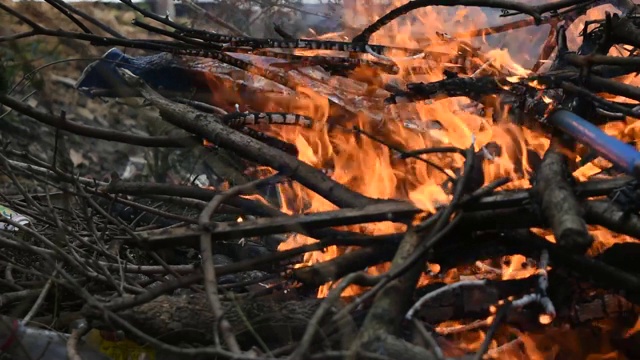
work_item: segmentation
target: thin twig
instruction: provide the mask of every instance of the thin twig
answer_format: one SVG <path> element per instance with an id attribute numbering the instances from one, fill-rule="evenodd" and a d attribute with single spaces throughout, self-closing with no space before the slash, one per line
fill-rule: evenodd
<path id="1" fill-rule="evenodd" d="M 53 283 L 53 279 L 57 274 L 56 270 L 54 272 L 46 283 L 36 301 L 33 305 L 28 313 L 23 317 L 22 321 L 26 323 L 30 321 L 35 315 L 39 310 L 43 303 Z"/>
<path id="2" fill-rule="evenodd" d="M 225 319 L 218 295 L 218 289 L 213 261 L 213 244 L 211 234 L 207 229 L 210 225 L 210 219 L 212 215 L 221 204 L 229 197 L 246 194 L 251 191 L 261 184 L 272 179 L 259 179 L 251 182 L 233 187 L 226 191 L 215 196 L 207 205 L 200 215 L 198 220 L 200 227 L 204 230 L 200 237 L 200 246 L 204 279 L 205 290 L 214 314 L 218 319 L 218 323 L 214 325 L 214 333 L 221 332 L 226 343 L 233 353 L 239 354 L 241 351 L 236 339 L 230 329 L 230 324 Z"/>

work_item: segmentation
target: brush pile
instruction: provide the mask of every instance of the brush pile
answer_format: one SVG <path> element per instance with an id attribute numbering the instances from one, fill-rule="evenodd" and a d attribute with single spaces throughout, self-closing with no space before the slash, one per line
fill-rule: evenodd
<path id="1" fill-rule="evenodd" d="M 1 247 L 0 307 L 8 330 L 0 335 L 11 334 L 12 317 L 34 329 L 45 324 L 65 334 L 66 354 L 72 359 L 91 347 L 112 357 L 139 355 L 242 359 L 325 359 L 640 358 L 639 334 L 640 268 L 634 258 L 640 253 L 640 154 L 638 148 L 640 19 L 633 1 L 564 0 L 536 5 L 505 0 L 413 1 L 392 7 L 348 41 L 335 34 L 301 39 L 276 26 L 280 39 L 229 35 L 188 26 L 123 0 L 137 15 L 131 24 L 149 33 L 148 38 L 131 38 L 62 0 L 46 0 L 47 4 L 65 16 L 78 31 L 44 26 L 17 6 L 0 3 L 0 10 L 24 27 L 23 32 L 0 35 L 0 45 L 9 47 L 32 37 L 62 39 L 107 51 L 78 74 L 73 89 L 84 97 L 114 102 L 145 114 L 162 130 L 150 135 L 77 121 L 73 109 L 62 110 L 55 104 L 31 103 L 23 86 L 0 86 L 1 109 L 25 116 L 55 130 L 53 158 L 47 160 L 4 143 L 0 156 L 0 168 L 9 189 L 0 198 L 4 209 L 0 237 Z M 155 166 L 170 170 L 152 180 L 137 175 L 135 163 L 106 177 L 78 173 L 83 157 L 68 147 L 67 138 L 72 135 L 91 141 L 123 143 L 170 154 L 192 154 L 172 163 L 171 155 L 159 156 Z M 500 25 L 465 30 L 458 16 L 450 19 L 455 31 L 430 29 L 438 6 L 455 6 L 457 12 L 480 8 L 499 10 L 472 14 L 502 19 Z M 510 56 L 506 50 L 490 49 L 500 37 L 536 56 Z M 207 158 L 207 166 L 197 165 L 193 153 Z M 1 349 L 11 352 L 12 335 Z M 203 174 L 193 177 L 190 165 Z"/>

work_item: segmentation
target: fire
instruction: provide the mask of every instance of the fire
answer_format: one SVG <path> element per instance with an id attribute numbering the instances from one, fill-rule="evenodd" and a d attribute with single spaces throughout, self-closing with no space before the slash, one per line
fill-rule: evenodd
<path id="1" fill-rule="evenodd" d="M 485 117 L 463 110 L 471 102 L 460 97 L 412 104 L 385 112 L 385 121 L 376 123 L 364 115 L 355 116 L 344 128 L 329 132 L 326 121 L 330 113 L 327 97 L 314 89 L 299 87 L 296 92 L 306 95 L 294 103 L 290 111 L 312 117 L 317 121 L 313 129 L 291 128 L 269 130 L 284 140 L 295 144 L 299 151 L 299 159 L 318 168 L 331 168 L 333 179 L 367 196 L 386 199 L 393 198 L 406 199 L 428 212 L 434 212 L 436 207 L 449 201 L 449 196 L 440 186 L 452 173 L 443 174 L 413 159 L 398 161 L 389 148 L 363 136 L 356 136 L 346 128 L 354 125 L 374 133 L 377 127 L 385 130 L 377 132 L 388 142 L 409 149 L 449 145 L 465 148 L 471 145 L 471 139 L 475 138 L 474 148 L 479 151 L 490 142 L 496 142 L 502 150 L 498 156 L 488 158 L 482 163 L 485 184 L 506 175 L 514 179 L 506 188 L 529 188 L 527 149 L 532 149 L 541 157 L 550 145 L 547 137 L 511 123 L 509 119 L 493 120 L 489 108 Z M 385 82 L 392 79 L 409 82 L 425 82 L 441 80 L 444 67 L 454 62 L 461 43 L 451 38 L 444 42 L 440 40 L 443 34 L 452 34 L 488 26 L 488 20 L 484 12 L 476 8 L 467 8 L 451 13 L 456 9 L 432 7 L 412 12 L 413 20 L 400 18 L 372 36 L 371 43 L 391 43 L 399 46 L 450 52 L 452 58 L 448 61 L 436 62 L 426 59 L 397 62 L 401 70 L 399 75 L 383 75 Z M 475 65 L 482 71 L 501 69 L 512 75 L 506 79 L 511 82 L 518 82 L 532 73 L 519 63 L 505 50 L 488 48 L 486 36 L 478 46 L 484 47 L 485 59 Z M 284 209 L 288 212 L 297 211 L 316 212 L 334 210 L 336 206 L 295 183 L 286 198 L 295 200 Z M 404 126 L 402 121 L 393 121 L 394 113 L 413 112 L 424 122 L 436 118 L 442 125 L 439 136 L 417 132 Z M 403 230 L 403 225 L 388 223 L 379 223 L 363 226 L 354 226 L 349 229 L 372 234 L 384 234 Z M 604 230 L 593 228 L 597 241 L 594 247 L 600 251 L 622 238 Z M 459 168 L 464 160 L 460 155 L 436 155 L 429 158 L 446 169 Z M 331 259 L 342 251 L 332 247 L 326 251 L 306 255 L 303 266 Z M 572 42 L 586 19 L 603 15 L 607 7 L 600 7 L 591 11 L 570 27 L 568 33 Z M 364 23 L 373 21 L 379 14 L 401 5 L 404 1 L 394 1 L 388 8 L 381 8 L 378 15 L 370 11 L 356 12 L 360 17 L 351 17 L 355 22 Z M 576 170 L 575 176 L 581 181 L 601 170 L 602 159 Z M 637 133 L 637 121 L 632 121 L 610 130 L 623 137 L 631 137 Z M 297 234 L 281 245 L 282 250 L 313 241 Z M 525 272 L 508 269 L 503 273 L 506 278 L 528 276 Z M 324 34 L 323 39 L 346 40 L 343 33 Z M 297 54 L 312 55 L 331 53 L 319 50 L 298 50 Z M 332 284 L 327 284 L 319 290 L 318 297 L 326 296 Z M 423 70 L 419 75 L 412 74 L 409 67 L 422 66 Z M 386 270 L 386 265 L 369 271 L 376 273 Z M 548 232 L 541 233 L 553 241 L 553 236 Z M 533 53 L 523 60 L 536 60 Z M 530 85 L 542 89 L 541 85 L 534 81 Z M 384 55 L 393 58 L 401 55 L 392 53 Z M 543 95 L 544 102 L 551 103 L 551 99 Z M 422 31 L 424 24 L 429 24 L 428 31 Z M 515 256 L 512 263 L 522 260 Z"/>
<path id="2" fill-rule="evenodd" d="M 428 212 L 434 212 L 438 205 L 446 204 L 451 198 L 440 185 L 454 173 L 444 174 L 416 160 L 398 160 L 389 148 L 363 136 L 356 137 L 352 132 L 336 130 L 329 132 L 325 124 L 328 114 L 327 98 L 311 88 L 298 88 L 298 92 L 306 95 L 305 99 L 297 101 L 292 111 L 313 117 L 317 123 L 313 129 L 288 128 L 271 130 L 282 139 L 295 144 L 299 151 L 299 159 L 318 168 L 332 167 L 333 179 L 367 196 L 386 199 L 393 198 L 406 199 Z M 393 121 L 393 112 L 387 111 L 383 122 L 377 125 L 365 116 L 356 116 L 346 127 L 354 125 L 373 133 L 378 126 L 384 130 L 376 132 L 386 141 L 407 150 L 429 147 L 451 145 L 462 148 L 469 148 L 473 137 L 475 150 L 480 152 L 488 142 L 496 142 L 502 149 L 500 154 L 482 163 L 486 183 L 505 176 L 510 176 L 516 180 L 509 187 L 528 187 L 528 181 L 524 175 L 528 171 L 527 148 L 534 148 L 541 156 L 549 144 L 544 137 L 509 123 L 509 118 L 494 123 L 490 113 L 483 117 L 463 110 L 471 102 L 461 97 L 424 103 L 418 103 L 392 110 L 401 113 L 414 112 L 423 123 L 436 118 L 444 127 L 439 136 L 417 132 L 404 126 L 402 121 Z M 427 58 L 396 62 L 400 68 L 400 75 L 384 75 L 384 82 L 392 79 L 415 82 L 441 80 L 445 65 L 455 63 L 458 49 L 463 44 L 455 40 L 442 42 L 437 34 L 452 34 L 486 25 L 488 19 L 480 9 L 470 8 L 451 13 L 451 8 L 434 8 L 413 12 L 416 20 L 410 21 L 402 18 L 387 26 L 373 36 L 371 43 L 391 43 L 395 45 L 450 53 L 452 58 L 438 63 Z M 515 61 L 506 50 L 488 49 L 483 60 L 477 59 L 475 66 L 488 73 L 496 69 L 506 69 L 517 80 L 530 75 L 530 71 Z M 296 209 L 313 212 L 333 210 L 334 206 L 314 193 L 294 184 L 293 193 L 288 198 L 297 200 Z M 390 223 L 378 223 L 349 229 L 374 235 L 402 231 L 404 226 Z M 430 155 L 429 159 L 446 169 L 460 168 L 464 160 L 460 155 Z M 383 12 L 402 4 L 402 1 L 396 1 L 387 8 L 380 8 L 379 14 L 370 11 L 354 12 L 359 15 L 344 17 L 362 23 L 373 21 Z M 331 248 L 324 252 L 309 254 L 304 260 L 305 266 L 337 256 L 341 250 Z M 281 249 L 291 248 L 313 240 L 297 234 L 281 245 Z M 325 50 L 303 50 L 296 53 L 307 55 L 327 54 Z M 343 34 L 325 34 L 324 39 L 344 40 Z M 326 296 L 332 284 L 327 284 L 319 290 L 318 297 Z M 413 75 L 410 69 L 422 65 L 421 75 Z M 452 21 L 444 22 L 443 10 L 453 15 Z M 378 273 L 386 269 L 386 265 L 368 271 Z M 407 56 L 391 53 L 383 56 L 395 58 Z M 423 24 L 429 24 L 429 31 L 420 31 Z M 430 280 L 425 276 L 424 283 Z"/>
<path id="3" fill-rule="evenodd" d="M 526 188 L 530 186 L 527 175 L 530 170 L 527 150 L 531 149 L 542 157 L 551 143 L 546 136 L 514 124 L 508 118 L 494 119 L 491 109 L 486 109 L 484 116 L 464 110 L 472 103 L 467 98 L 449 98 L 441 100 L 391 106 L 384 110 L 383 120 L 370 119 L 363 112 L 353 116 L 349 123 L 330 131 L 327 122 L 330 110 L 327 95 L 320 90 L 301 86 L 295 90 L 301 95 L 294 103 L 289 102 L 287 111 L 311 117 L 315 120 L 314 128 L 287 127 L 266 129 L 272 134 L 297 146 L 299 159 L 319 169 L 329 169 L 333 179 L 368 197 L 387 199 L 406 199 L 428 212 L 435 212 L 437 207 L 450 201 L 450 196 L 442 187 L 444 180 L 455 175 L 450 169 L 461 167 L 464 159 L 458 154 L 428 155 L 430 160 L 447 169 L 446 174 L 415 159 L 401 160 L 386 146 L 351 130 L 355 126 L 380 137 L 386 142 L 407 150 L 439 146 L 474 147 L 478 152 L 491 142 L 501 147 L 499 155 L 486 157 L 482 165 L 485 184 L 505 176 L 515 179 L 506 188 Z M 508 74 L 507 81 L 517 84 L 532 73 L 526 69 L 535 63 L 539 49 L 531 49 L 532 42 L 537 38 L 546 38 L 548 27 L 542 26 L 533 37 L 530 30 L 520 38 L 523 30 L 518 30 L 496 37 L 502 41 L 520 41 L 520 44 L 508 44 L 516 52 L 490 48 L 496 46 L 496 38 L 482 37 L 472 44 L 482 48 L 483 59 L 474 58 L 471 63 L 457 64 L 458 48 L 469 45 L 453 38 L 442 41 L 442 34 L 462 33 L 490 25 L 485 12 L 478 8 L 431 7 L 418 10 L 389 24 L 371 38 L 371 43 L 392 45 L 449 53 L 450 59 L 435 61 L 428 58 L 397 61 L 400 71 L 398 75 L 382 75 L 385 82 L 429 82 L 442 80 L 444 68 L 454 64 L 460 68 L 470 67 L 478 70 L 463 76 L 476 76 L 481 72 L 495 75 L 498 69 Z M 286 188 L 281 188 L 283 211 L 287 213 L 334 211 L 336 206 L 296 183 Z M 530 334 L 520 334 L 512 329 L 511 336 L 531 359 L 549 358 L 558 353 L 558 344 L 546 337 Z M 503 279 L 515 279 L 530 276 L 537 270 L 524 256 L 517 255 L 506 258 L 502 269 L 497 269 Z M 394 0 L 388 7 L 381 6 L 377 14 L 370 8 L 358 10 L 359 5 L 344 16 L 355 27 L 361 27 L 391 9 L 403 4 L 406 0 Z M 597 227 L 590 227 L 596 241 L 590 253 L 595 255 L 616 242 L 634 240 Z M 605 128 L 609 133 L 627 140 L 640 138 L 639 121 L 626 120 Z M 567 33 L 572 49 L 577 48 L 577 36 L 587 19 L 602 17 L 609 7 L 605 6 L 591 10 L 572 24 Z M 404 231 L 404 225 L 383 222 L 374 224 L 351 226 L 346 229 L 374 235 Z M 350 249 L 332 247 L 323 252 L 308 253 L 299 266 L 308 266 L 331 259 Z M 415 114 L 423 125 L 436 118 L 443 128 L 433 132 L 419 132 L 404 125 L 405 114 Z M 599 159 L 576 170 L 574 174 L 579 180 L 585 180 L 608 164 Z M 469 349 L 477 349 L 484 338 L 484 331 L 465 332 L 463 341 Z M 279 247 L 284 250 L 316 241 L 301 235 L 293 235 Z M 334 56 L 345 56 L 321 50 L 297 50 L 296 54 L 307 55 L 330 54 Z M 346 34 L 336 33 L 322 36 L 325 40 L 345 40 Z M 457 269 L 452 269 L 444 276 L 447 282 L 458 280 Z M 388 264 L 367 269 L 372 275 L 387 271 Z M 326 284 L 318 290 L 318 297 L 325 297 L 333 284 Z M 531 229 L 553 242 L 553 235 L 547 230 Z M 553 318 L 543 314 L 539 319 L 541 324 L 549 324 Z M 351 288 L 342 295 L 356 295 L 361 289 Z M 494 354 L 504 350 L 494 342 L 491 347 Z M 392 52 L 383 55 L 392 58 L 405 56 Z M 627 77 L 629 83 L 639 83 L 638 77 Z M 432 280 L 425 274 L 420 281 L 425 284 Z M 552 104 L 552 98 L 541 95 L 545 103 Z M 328 82 L 338 89 L 338 80 L 332 79 Z M 529 84 L 538 89 L 544 88 L 535 81 Z M 416 66 L 423 67 L 419 74 L 412 73 Z M 434 270 L 439 271 L 437 264 L 431 264 Z"/>

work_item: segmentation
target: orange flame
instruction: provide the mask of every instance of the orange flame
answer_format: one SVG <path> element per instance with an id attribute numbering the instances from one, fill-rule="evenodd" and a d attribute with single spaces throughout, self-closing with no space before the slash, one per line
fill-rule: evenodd
<path id="1" fill-rule="evenodd" d="M 319 169 L 332 168 L 332 179 L 368 197 L 405 199 L 428 212 L 434 212 L 438 206 L 451 200 L 441 185 L 453 173 L 450 169 L 462 167 L 464 159 L 458 154 L 430 154 L 428 159 L 448 170 L 445 174 L 415 159 L 399 160 L 388 147 L 363 136 L 357 137 L 351 132 L 338 130 L 329 132 L 326 124 L 329 114 L 328 92 L 301 86 L 295 90 L 301 95 L 293 101 L 286 102 L 271 98 L 277 106 L 286 103 L 287 111 L 311 117 L 316 121 L 312 129 L 295 127 L 271 128 L 266 131 L 297 146 L 300 160 Z M 475 137 L 474 150 L 479 151 L 490 142 L 496 142 L 502 149 L 499 155 L 485 159 L 482 165 L 485 184 L 505 176 L 515 179 L 504 188 L 529 188 L 527 148 L 542 156 L 550 145 L 546 135 L 512 124 L 511 119 L 494 119 L 490 108 L 482 115 L 463 110 L 472 102 L 465 98 L 448 98 L 440 100 L 393 106 L 385 110 L 382 121 L 370 119 L 363 113 L 358 113 L 344 128 L 349 129 L 354 125 L 378 135 L 386 142 L 407 150 L 439 146 L 469 147 Z M 483 37 L 473 45 L 483 47 L 483 57 L 470 58 L 462 66 L 456 60 L 460 46 L 468 46 L 453 38 L 443 42 L 436 33 L 459 33 L 488 26 L 486 13 L 478 8 L 431 7 L 418 10 L 389 24 L 372 36 L 371 43 L 395 45 L 449 53 L 451 58 L 438 61 L 419 59 L 398 61 L 399 75 L 382 75 L 383 81 L 395 80 L 401 82 L 429 82 L 442 80 L 443 70 L 452 65 L 477 69 L 471 76 L 486 72 L 497 75 L 500 70 L 509 82 L 515 83 L 532 74 L 522 65 L 517 63 L 507 50 L 488 48 L 488 37 Z M 284 213 L 333 211 L 336 206 L 296 183 L 280 190 L 287 200 L 282 202 Z M 548 358 L 558 352 L 557 342 L 530 334 L 516 334 L 529 359 Z M 355 7 L 343 17 L 356 27 L 372 22 L 384 12 L 403 4 L 407 0 L 395 0 L 377 14 L 357 2 Z M 526 267 L 527 259 L 522 255 L 508 257 L 509 263 L 500 272 L 503 279 L 515 279 L 530 276 L 535 273 L 535 267 Z M 616 242 L 634 240 L 598 227 L 589 227 L 596 240 L 591 253 L 596 254 Z M 616 125 L 607 126 L 606 131 L 626 140 L 640 139 L 640 121 L 626 120 Z M 572 24 L 567 33 L 571 48 L 577 48 L 577 36 L 587 19 L 602 17 L 610 7 L 604 6 L 591 10 Z M 404 225 L 382 222 L 348 227 L 346 229 L 374 235 L 404 231 Z M 409 129 L 396 117 L 414 113 L 422 124 L 436 118 L 442 125 L 442 129 L 426 132 Z M 351 249 L 332 247 L 325 251 L 306 254 L 300 268 L 331 259 Z M 598 159 L 573 173 L 580 180 L 585 180 L 608 164 Z M 474 331 L 460 335 L 469 350 L 477 349 L 484 339 L 484 331 Z M 531 37 L 524 37 L 515 47 L 527 53 L 526 61 L 535 61 L 539 49 L 531 49 Z M 316 241 L 302 235 L 294 235 L 280 246 L 280 251 Z M 332 85 L 330 91 L 346 91 L 340 79 L 332 78 L 324 82 Z M 297 54 L 311 55 L 328 54 L 335 57 L 340 54 L 318 50 L 296 50 Z M 458 269 L 452 269 L 445 276 L 446 281 L 459 281 Z M 323 39 L 345 40 L 344 33 L 322 35 Z M 368 269 L 373 275 L 387 271 L 388 264 Z M 326 284 L 318 290 L 318 297 L 325 297 L 333 284 Z M 553 235 L 547 230 L 531 229 L 553 242 Z M 522 34 L 517 31 L 497 36 L 507 42 L 515 34 Z M 638 77 L 629 77 L 624 81 L 640 85 Z M 539 320 L 543 324 L 548 324 L 552 318 L 543 315 Z M 360 289 L 350 288 L 343 295 L 357 294 Z M 349 86 L 349 93 L 363 91 L 356 86 Z M 551 105 L 553 99 L 541 94 L 542 100 Z M 411 72 L 418 66 L 424 70 L 418 75 Z M 391 51 L 386 57 L 405 56 Z M 530 86 L 543 89 L 536 81 L 531 81 Z M 431 279 L 425 275 L 420 283 L 427 283 Z M 498 344 L 494 342 L 490 348 L 498 351 Z M 547 33 L 541 30 L 539 36 L 546 39 Z M 439 271 L 437 264 L 431 264 L 434 270 Z"/>
<path id="2" fill-rule="evenodd" d="M 297 146 L 300 160 L 318 168 L 331 167 L 333 179 L 365 195 L 376 198 L 396 198 L 405 199 L 428 212 L 434 212 L 437 206 L 448 202 L 451 198 L 440 186 L 452 172 L 440 173 L 422 162 L 411 159 L 399 161 L 394 157 L 389 148 L 363 136 L 358 138 L 348 131 L 329 132 L 325 124 L 330 112 L 326 93 L 300 86 L 296 91 L 304 96 L 296 101 L 290 111 L 309 116 L 317 121 L 313 129 L 291 128 L 270 129 L 272 133 Z M 500 154 L 482 163 L 486 183 L 508 175 L 514 180 L 504 188 L 526 188 L 530 186 L 525 175 L 528 171 L 527 149 L 532 149 L 542 156 L 549 146 L 549 140 L 545 135 L 512 124 L 509 119 L 492 120 L 490 108 L 485 116 L 467 112 L 462 109 L 471 102 L 463 98 L 449 98 L 440 100 L 398 106 L 385 112 L 385 121 L 378 124 L 361 113 L 355 116 L 351 123 L 371 132 L 381 127 L 378 133 L 385 141 L 406 149 L 451 145 L 463 148 L 470 146 L 472 137 L 476 139 L 474 146 L 477 152 L 489 142 L 496 142 L 502 149 Z M 400 46 L 450 52 L 451 59 L 437 63 L 426 59 L 397 62 L 401 70 L 399 75 L 382 75 L 384 82 L 393 78 L 412 82 L 441 80 L 444 68 L 455 61 L 460 43 L 453 39 L 442 43 L 436 34 L 461 32 L 487 26 L 487 17 L 480 9 L 470 8 L 457 11 L 451 18 L 442 17 L 443 11 L 451 16 L 451 9 L 434 7 L 417 10 L 411 14 L 418 21 L 399 18 L 372 36 L 371 43 L 390 43 Z M 509 74 L 508 81 L 517 82 L 532 74 L 525 67 L 517 63 L 505 49 L 485 49 L 483 60 L 471 59 L 477 67 L 499 69 Z M 295 208 L 309 212 L 334 210 L 335 206 L 302 186 L 294 184 L 292 198 L 296 200 Z M 412 111 L 423 121 L 437 119 L 444 129 L 426 133 L 417 132 L 402 125 L 402 121 L 392 121 L 393 114 L 403 114 Z M 387 222 L 350 227 L 350 230 L 379 234 L 401 231 L 404 226 Z M 455 155 L 430 155 L 429 159 L 446 169 L 460 168 L 464 159 Z M 303 262 L 305 266 L 330 259 L 347 250 L 332 248 L 324 252 L 308 254 Z M 594 247 L 602 251 L 602 245 L 628 239 L 594 227 L 597 241 Z M 607 7 L 601 7 L 590 11 L 571 26 L 567 34 L 573 40 L 586 19 L 603 15 Z M 630 122 L 610 131 L 621 137 L 633 138 L 638 132 L 638 121 Z M 576 171 L 575 176 L 582 181 L 602 168 L 601 159 Z M 314 240 L 297 234 L 281 245 L 281 249 L 288 249 Z M 506 269 L 503 274 L 504 278 L 525 277 L 531 273 Z M 359 21 L 372 22 L 378 16 L 370 11 L 359 12 Z M 300 54 L 311 55 L 322 54 L 339 55 L 331 52 L 318 50 L 296 50 Z M 345 40 L 342 33 L 322 35 L 323 39 Z M 422 75 L 413 75 L 409 69 L 417 65 L 423 67 Z M 332 285 L 328 283 L 319 290 L 318 296 L 325 296 Z M 374 273 L 384 271 L 386 265 L 369 270 Z M 405 2 L 394 1 L 384 12 Z M 547 231 L 540 232 L 553 242 L 553 236 Z M 542 85 L 533 80 L 529 85 L 542 89 Z M 541 94 L 545 103 L 552 103 L 552 99 Z M 423 24 L 429 24 L 429 31 L 421 31 Z M 486 46 L 486 37 L 482 37 L 480 46 Z M 519 261 L 521 257 L 514 256 L 511 263 Z M 338 80 L 332 78 L 329 83 L 336 84 Z M 387 57 L 401 56 L 392 52 Z"/>

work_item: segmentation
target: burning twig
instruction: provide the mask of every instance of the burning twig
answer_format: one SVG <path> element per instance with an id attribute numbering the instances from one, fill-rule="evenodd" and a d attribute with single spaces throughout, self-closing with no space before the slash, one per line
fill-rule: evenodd
<path id="1" fill-rule="evenodd" d="M 553 140 L 550 148 L 545 155 L 537 175 L 534 193 L 541 205 L 541 210 L 545 217 L 552 227 L 557 242 L 561 245 L 579 252 L 585 252 L 591 245 L 593 240 L 588 231 L 579 205 L 574 196 L 568 178 L 567 157 L 563 154 L 557 139 Z"/>
<path id="2" fill-rule="evenodd" d="M 216 145 L 241 153 L 248 158 L 259 163 L 278 169 L 290 174 L 291 178 L 312 189 L 339 206 L 347 206 L 351 205 L 358 206 L 373 203 L 374 200 L 353 192 L 344 186 L 333 181 L 314 168 L 282 152 L 266 146 L 228 128 L 223 126 L 215 116 L 198 112 L 184 105 L 173 103 L 163 98 L 149 87 L 131 74 L 123 73 L 130 83 L 138 88 L 145 97 L 158 108 L 168 121 L 181 128 L 201 135 Z"/>
<path id="3" fill-rule="evenodd" d="M 453 5 L 460 6 L 475 6 L 502 9 L 516 10 L 534 18 L 536 24 L 539 25 L 543 20 L 541 14 L 548 12 L 555 11 L 584 2 L 589 2 L 584 0 L 578 0 L 560 1 L 552 4 L 548 4 L 533 6 L 527 4 L 509 1 L 493 0 L 464 0 L 453 4 L 445 1 L 433 0 L 413 0 L 397 8 L 386 14 L 374 23 L 370 25 L 352 40 L 356 43 L 367 43 L 372 35 L 386 25 L 395 19 L 412 11 L 421 8 L 431 6 L 449 6 Z"/>
<path id="4" fill-rule="evenodd" d="M 538 281 L 537 292 L 534 300 L 541 305 L 543 309 L 543 314 L 540 315 L 539 320 L 541 323 L 546 325 L 551 323 L 554 319 L 556 315 L 556 311 L 554 306 L 547 294 L 548 284 L 548 274 L 546 268 L 549 261 L 549 255 L 547 250 L 542 250 L 539 263 L 538 264 L 538 273 L 537 271 Z M 512 302 L 512 306 L 521 306 L 529 300 L 520 299 L 522 300 Z"/>

